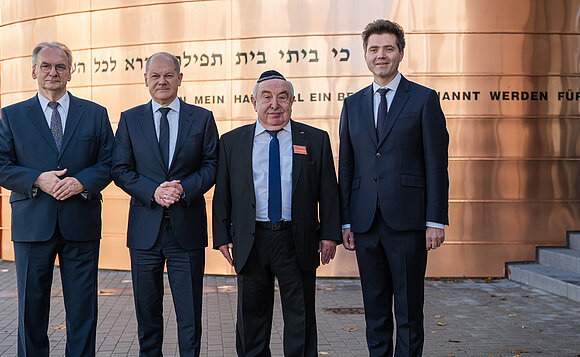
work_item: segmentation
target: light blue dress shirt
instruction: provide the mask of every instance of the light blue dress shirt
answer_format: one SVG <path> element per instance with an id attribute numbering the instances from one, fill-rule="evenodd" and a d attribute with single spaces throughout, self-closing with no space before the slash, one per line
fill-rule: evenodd
<path id="1" fill-rule="evenodd" d="M 66 129 L 66 122 L 70 104 L 70 98 L 68 92 L 65 92 L 65 95 L 58 100 L 59 105 L 57 109 L 60 115 L 63 131 L 63 135 Z M 39 93 L 38 92 L 37 96 L 44 114 L 46 120 L 49 128 L 51 127 L 51 117 L 53 112 L 52 108 L 48 106 L 50 100 Z"/>
<path id="2" fill-rule="evenodd" d="M 171 109 L 167 115 L 169 126 L 169 168 L 171 165 L 175 150 L 178 132 L 179 124 L 179 118 L 180 102 L 177 97 L 166 107 Z M 160 122 L 162 114 L 159 110 L 162 106 L 153 100 L 151 100 L 152 108 L 157 139 L 159 140 L 160 130 Z"/>
<path id="3" fill-rule="evenodd" d="M 256 221 L 269 221 L 268 214 L 268 184 L 269 162 L 269 148 L 271 136 L 261 124 L 258 119 L 256 125 L 253 142 L 252 159 L 253 180 L 256 199 Z M 287 124 L 277 135 L 279 141 L 280 155 L 281 192 L 282 196 L 282 219 L 286 221 L 291 221 L 292 166 L 293 159 L 291 125 L 289 121 Z"/>
<path id="4" fill-rule="evenodd" d="M 378 109 L 380 104 L 380 95 L 377 91 L 381 88 L 387 88 L 390 90 L 386 92 L 387 108 L 387 113 L 390 108 L 390 106 L 393 100 L 399 84 L 401 79 L 401 74 L 398 72 L 394 79 L 388 84 L 384 87 L 382 87 L 373 81 L 373 94 L 374 92 L 373 101 L 374 117 L 375 129 L 377 126 Z"/>

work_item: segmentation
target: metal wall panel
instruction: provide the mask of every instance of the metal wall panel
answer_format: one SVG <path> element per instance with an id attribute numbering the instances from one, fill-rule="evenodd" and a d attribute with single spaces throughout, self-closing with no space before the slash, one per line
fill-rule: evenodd
<path id="1" fill-rule="evenodd" d="M 3 0 L 0 4 L 0 25 L 9 24 L 47 17 L 53 17 L 64 14 L 70 13 L 87 12 L 91 10 L 91 0 L 78 0 L 74 1 L 66 0 L 36 1 L 8 0 Z M 92 0 L 93 4 L 96 1 Z"/>
<path id="2" fill-rule="evenodd" d="M 550 160 L 551 159 L 569 158 L 574 159 L 580 158 L 580 122 L 579 118 L 569 117 L 532 117 L 526 118 L 504 117 L 451 117 L 447 116 L 447 126 L 450 136 L 449 156 L 453 159 L 525 159 L 529 158 Z M 577 179 L 578 176 L 571 176 L 570 179 Z"/>
<path id="3" fill-rule="evenodd" d="M 565 244 L 565 230 L 578 230 L 579 226 L 580 204 L 576 201 L 567 202 L 558 200 L 541 202 L 527 201 L 504 201 L 482 200 L 472 200 L 450 200 L 450 225 L 446 232 L 446 244 L 467 245 L 473 244 L 480 245 L 494 244 L 545 245 L 553 246 Z M 487 259 L 495 260 L 497 258 L 489 255 Z M 554 232 L 562 232 L 562 234 L 554 234 Z"/>
<path id="4" fill-rule="evenodd" d="M 230 21 L 228 15 L 230 6 L 228 1 L 203 1 L 199 2 L 168 3 L 156 5 L 121 8 L 94 12 L 91 17 L 91 39 L 93 48 L 98 48 L 123 45 L 141 45 L 153 43 L 168 43 L 172 42 L 226 39 L 227 27 Z"/>
<path id="5" fill-rule="evenodd" d="M 459 32 L 524 33 L 580 33 L 580 25 L 578 21 L 578 2 L 574 0 L 487 0 L 483 1 L 461 0 L 410 0 L 409 19 L 406 29 L 407 33 L 412 32 L 430 33 L 437 32 L 446 32 L 455 33 Z"/>
<path id="6" fill-rule="evenodd" d="M 571 202 L 580 203 L 580 193 L 577 187 L 580 174 L 580 160 L 520 160 L 514 159 L 492 160 L 465 159 L 467 160 L 454 160 L 449 163 L 450 186 L 450 200 L 455 201 L 465 200 L 499 202 L 550 202 Z"/>
<path id="7" fill-rule="evenodd" d="M 30 57 L 33 48 L 36 43 L 43 41 L 52 41 L 57 39 L 61 42 L 65 43 L 73 50 L 90 48 L 90 26 L 91 16 L 89 12 L 88 12 L 48 17 L 44 17 L 34 20 L 13 23 L 8 25 L 0 24 L 0 59 L 19 57 Z M 17 6 L 24 6 L 23 1 L 19 1 Z M 32 4 L 37 2 L 30 1 Z"/>
<path id="8" fill-rule="evenodd" d="M 578 59 L 580 51 L 578 34 L 508 33 L 450 33 L 420 34 L 410 33 L 407 37 L 406 55 L 410 73 L 417 74 L 433 74 L 453 76 L 480 75 L 496 75 L 500 76 L 513 75 L 552 75 L 556 76 L 565 75 L 577 75 L 580 71 L 580 65 Z"/>

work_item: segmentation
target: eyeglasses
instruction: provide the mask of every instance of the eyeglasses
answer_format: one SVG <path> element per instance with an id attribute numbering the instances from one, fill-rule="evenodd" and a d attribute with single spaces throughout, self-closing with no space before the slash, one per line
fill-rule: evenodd
<path id="1" fill-rule="evenodd" d="M 53 67 L 52 65 L 44 63 L 39 66 L 41 71 L 44 73 L 50 73 Z M 58 64 L 54 66 L 54 67 L 57 73 L 61 74 L 65 72 L 67 70 L 67 66 L 63 64 Z"/>

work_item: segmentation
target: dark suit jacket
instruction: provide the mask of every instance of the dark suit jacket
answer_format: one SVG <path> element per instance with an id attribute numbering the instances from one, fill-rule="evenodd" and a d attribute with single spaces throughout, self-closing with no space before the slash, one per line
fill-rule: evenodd
<path id="1" fill-rule="evenodd" d="M 207 246 L 207 224 L 204 194 L 211 188 L 215 181 L 217 158 L 218 135 L 216 125 L 211 111 L 192 105 L 187 104 L 180 100 L 180 115 L 177 141 L 171 167 L 167 170 L 163 162 L 155 130 L 151 102 L 133 108 L 122 113 L 115 138 L 112 174 L 115 183 L 131 196 L 127 237 L 128 248 L 150 249 L 156 241 L 162 220 L 163 208 L 154 202 L 153 195 L 157 187 L 165 181 L 180 180 L 184 190 L 185 197 L 169 207 L 171 224 L 177 242 L 185 249 L 199 249 Z"/>
<path id="2" fill-rule="evenodd" d="M 330 240 L 341 241 L 338 190 L 329 137 L 326 132 L 291 120 L 292 144 L 306 147 L 307 156 L 294 152 L 292 168 L 292 227 L 297 253 L 303 270 L 308 271 L 316 268 L 320 261 L 318 250 L 320 240 Z M 252 248 L 255 231 L 256 203 L 253 179 L 252 158 L 255 124 L 251 124 L 233 130 L 221 136 L 216 185 L 213 201 L 213 238 L 214 248 L 233 242 L 233 255 L 236 272 L 241 271 Z"/>
<path id="3" fill-rule="evenodd" d="M 426 221 L 448 224 L 448 135 L 445 121 L 436 92 L 430 89 L 409 81 L 402 77 L 388 113 L 387 126 L 384 136 L 377 140 L 374 122 L 372 85 L 350 96 L 344 101 L 340 125 L 340 146 L 339 175 L 342 216 L 342 222 L 351 224 L 352 232 L 365 233 L 370 227 L 374 218 L 377 199 L 384 219 L 391 228 L 401 231 L 425 229 Z"/>
<path id="4" fill-rule="evenodd" d="M 78 241 L 98 240 L 101 236 L 101 191 L 111 182 L 110 173 L 113 136 L 106 109 L 98 104 L 74 97 L 69 92 L 70 104 L 60 154 L 57 148 L 37 97 L 3 108 L 1 112 L 0 129 L 0 185 L 12 191 L 10 198 L 12 213 L 12 240 L 18 242 L 37 242 L 50 240 L 58 223 L 63 239 Z M 42 172 L 67 168 L 66 176 L 74 176 L 86 187 L 86 199 L 79 194 L 64 201 L 58 201 L 51 196 L 40 190 L 33 196 L 33 183 Z"/>

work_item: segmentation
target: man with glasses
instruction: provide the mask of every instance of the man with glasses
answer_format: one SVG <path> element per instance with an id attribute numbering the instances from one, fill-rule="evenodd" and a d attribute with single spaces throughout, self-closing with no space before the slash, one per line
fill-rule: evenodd
<path id="1" fill-rule="evenodd" d="M 52 280 L 55 260 L 58 254 L 66 315 L 66 356 L 94 356 L 97 318 L 97 273 L 101 227 L 101 191 L 111 182 L 110 173 L 113 136 L 106 109 L 95 103 L 75 97 L 65 90 L 71 78 L 72 53 L 66 46 L 57 42 L 42 42 L 35 47 L 32 54 L 32 78 L 38 81 L 38 93 L 31 99 L 1 109 L 0 132 L 0 185 L 11 191 L 10 201 L 12 212 L 11 228 L 18 288 L 18 356 L 49 356 L 49 342 L 47 334 Z"/>

